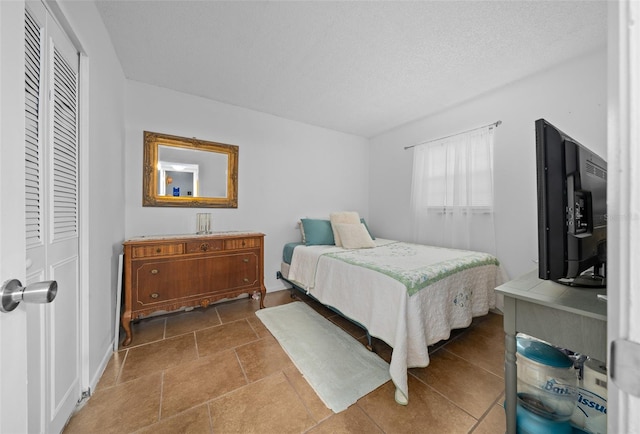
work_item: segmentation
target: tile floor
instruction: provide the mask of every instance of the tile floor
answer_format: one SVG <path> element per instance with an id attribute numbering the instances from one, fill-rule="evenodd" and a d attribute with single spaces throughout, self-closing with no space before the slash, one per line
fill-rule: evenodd
<path id="1" fill-rule="evenodd" d="M 394 400 L 394 386 L 390 381 L 363 397 L 345 411 L 335 414 L 322 403 L 278 344 L 254 313 L 259 307 L 257 301 L 246 298 L 217 304 L 206 308 L 142 320 L 134 325 L 133 345 L 114 354 L 91 397 L 71 419 L 64 433 L 377 433 L 503 433 L 505 429 L 504 411 L 500 404 L 504 400 L 502 315 L 492 314 L 475 319 L 469 328 L 454 332 L 449 340 L 435 345 L 430 350 L 432 363 L 426 368 L 410 369 L 409 382 L 410 398 L 408 406 L 397 405 Z M 362 342 L 366 341 L 364 331 L 296 291 L 297 299 L 306 302 Z M 265 300 L 266 307 L 293 302 L 289 290 L 268 293 Z M 373 341 L 377 353 L 388 361 L 392 350 L 381 341 Z"/>

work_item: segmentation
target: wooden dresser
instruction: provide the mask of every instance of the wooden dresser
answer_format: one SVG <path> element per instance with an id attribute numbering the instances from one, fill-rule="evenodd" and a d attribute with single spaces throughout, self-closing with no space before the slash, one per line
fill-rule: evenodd
<path id="1" fill-rule="evenodd" d="M 126 335 L 123 345 L 128 346 L 132 340 L 131 321 L 159 312 L 168 312 L 195 306 L 205 307 L 216 301 L 227 298 L 233 298 L 246 293 L 250 296 L 256 291 L 260 292 L 260 308 L 264 307 L 264 299 L 266 292 L 264 285 L 264 234 L 252 232 L 222 232 L 205 235 L 188 235 L 139 237 L 124 241 L 124 308 L 121 319 Z"/>

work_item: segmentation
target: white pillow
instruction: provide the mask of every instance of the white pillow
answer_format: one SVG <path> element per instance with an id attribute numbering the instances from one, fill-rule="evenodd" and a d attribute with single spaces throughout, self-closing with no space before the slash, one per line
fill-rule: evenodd
<path id="1" fill-rule="evenodd" d="M 337 246 L 342 246 L 341 238 L 339 233 L 336 228 L 336 224 L 360 224 L 360 218 L 358 212 L 348 211 L 341 212 L 334 212 L 330 214 L 330 220 L 333 232 L 335 244 Z"/>
<path id="2" fill-rule="evenodd" d="M 304 230 L 302 223 L 302 221 L 298 221 L 298 226 L 301 233 L 301 237 L 302 243 L 306 243 L 306 238 Z"/>
<path id="3" fill-rule="evenodd" d="M 354 224 L 339 223 L 335 225 L 342 241 L 342 248 L 351 249 L 372 248 L 376 246 L 365 225 L 361 223 Z"/>

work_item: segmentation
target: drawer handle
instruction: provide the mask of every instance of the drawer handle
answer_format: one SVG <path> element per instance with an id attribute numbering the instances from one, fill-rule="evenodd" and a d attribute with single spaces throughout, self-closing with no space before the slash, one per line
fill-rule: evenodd
<path id="1" fill-rule="evenodd" d="M 246 243 L 243 239 L 242 244 L 243 248 L 246 244 Z"/>
<path id="2" fill-rule="evenodd" d="M 249 279 L 247 278 L 245 278 L 243 279 L 245 283 L 248 283 L 249 281 Z"/>
<path id="3" fill-rule="evenodd" d="M 162 249 L 161 248 L 157 248 L 156 251 L 156 253 L 161 253 L 162 251 Z"/>
<path id="4" fill-rule="evenodd" d="M 248 260 L 250 259 L 247 258 L 243 259 L 243 261 L 244 263 L 248 263 L 250 261 Z"/>
<path id="5" fill-rule="evenodd" d="M 209 248 L 210 247 L 208 243 L 202 243 L 200 246 L 200 250 L 203 251 L 207 251 Z"/>
<path id="6" fill-rule="evenodd" d="M 154 275 L 158 274 L 159 270 L 158 272 L 158 269 L 153 269 L 149 272 L 152 272 L 150 273 Z"/>
<path id="7" fill-rule="evenodd" d="M 150 297 L 154 299 L 156 299 L 160 296 L 159 295 L 158 293 L 154 293 L 150 294 Z"/>

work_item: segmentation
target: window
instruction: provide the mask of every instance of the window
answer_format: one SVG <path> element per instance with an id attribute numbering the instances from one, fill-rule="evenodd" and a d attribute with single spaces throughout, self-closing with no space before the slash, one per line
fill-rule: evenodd
<path id="1" fill-rule="evenodd" d="M 459 248 L 488 250 L 487 244 L 493 244 L 493 135 L 496 124 L 422 144 L 414 147 L 413 176 L 412 182 L 411 201 L 414 218 L 414 237 L 416 242 Z"/>
<path id="2" fill-rule="evenodd" d="M 416 207 L 438 209 L 446 211 L 455 208 L 468 208 L 485 211 L 491 211 L 493 207 L 493 143 L 492 132 L 475 131 L 450 137 L 416 147 L 414 157 L 414 184 L 412 200 Z"/>

